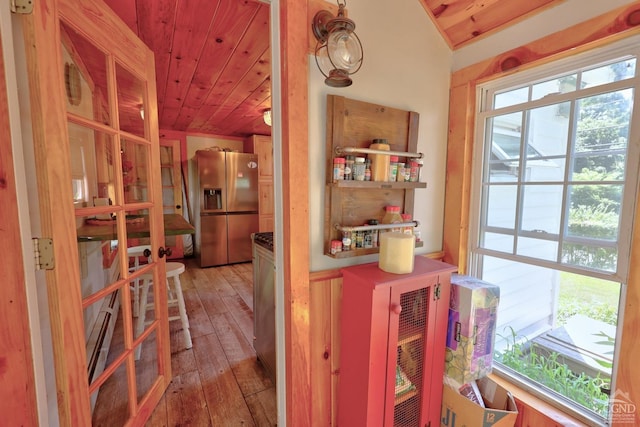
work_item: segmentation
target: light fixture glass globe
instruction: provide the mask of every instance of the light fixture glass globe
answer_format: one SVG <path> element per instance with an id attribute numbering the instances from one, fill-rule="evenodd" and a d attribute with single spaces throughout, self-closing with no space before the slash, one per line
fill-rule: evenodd
<path id="1" fill-rule="evenodd" d="M 355 33 L 348 31 L 343 30 L 330 33 L 327 42 L 327 50 L 331 61 L 334 67 L 352 73 L 356 71 L 361 65 L 363 56 L 362 47 Z"/>
<path id="2" fill-rule="evenodd" d="M 315 54 L 316 62 L 322 74 L 327 75 L 328 71 L 334 68 L 334 67 L 329 58 L 329 54 L 328 49 L 326 43 L 318 47 Z"/>
<path id="3" fill-rule="evenodd" d="M 266 125 L 271 126 L 272 126 L 272 120 L 271 109 L 267 109 L 263 111 L 263 120 Z"/>

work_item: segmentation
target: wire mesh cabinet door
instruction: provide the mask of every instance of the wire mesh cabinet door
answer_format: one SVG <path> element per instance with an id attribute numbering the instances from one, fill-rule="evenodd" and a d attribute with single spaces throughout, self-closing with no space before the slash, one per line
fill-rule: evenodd
<path id="1" fill-rule="evenodd" d="M 416 256 L 414 273 L 399 275 L 387 273 L 379 269 L 376 262 L 343 269 L 343 286 L 338 420 L 340 425 L 375 425 L 412 427 L 435 426 L 439 423 L 448 308 L 450 288 L 450 273 L 456 270 L 454 266 Z"/>

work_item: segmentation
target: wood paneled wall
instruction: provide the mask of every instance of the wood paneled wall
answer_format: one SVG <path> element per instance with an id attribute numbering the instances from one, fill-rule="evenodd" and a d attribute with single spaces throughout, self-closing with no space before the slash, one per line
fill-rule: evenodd
<path id="1" fill-rule="evenodd" d="M 628 5 L 515 49 L 455 72 L 451 78 L 449 135 L 447 159 L 444 236 L 445 262 L 457 265 L 462 273 L 467 271 L 469 211 L 469 199 L 471 188 L 471 158 L 474 142 L 476 95 L 476 87 L 479 83 L 547 63 L 611 43 L 630 36 L 640 34 L 640 2 Z M 640 264 L 632 262 L 627 290 L 622 338 L 619 344 L 621 354 L 615 382 L 616 389 L 626 394 L 636 405 L 640 405 L 640 366 L 632 361 L 640 359 L 640 346 L 634 343 L 640 342 Z M 549 425 L 550 413 L 562 417 L 561 413 L 552 411 L 533 400 L 523 392 L 517 392 L 521 408 L 520 422 L 524 425 Z M 640 209 L 636 209 L 631 259 L 640 258 Z M 640 425 L 640 415 L 636 412 L 634 425 Z"/>
<path id="2" fill-rule="evenodd" d="M 333 270 L 310 274 L 310 313 L 311 335 L 311 381 L 313 385 L 311 399 L 313 403 L 312 408 L 312 414 L 313 426 L 323 426 L 336 425 L 337 411 L 337 390 L 339 374 L 339 361 L 340 353 L 339 349 L 341 320 L 340 313 L 340 306 L 342 290 L 342 276 L 339 270 Z"/>

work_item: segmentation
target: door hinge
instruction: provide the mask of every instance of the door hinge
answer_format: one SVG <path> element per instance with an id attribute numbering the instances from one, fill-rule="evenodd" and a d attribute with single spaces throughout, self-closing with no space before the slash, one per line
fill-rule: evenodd
<path id="1" fill-rule="evenodd" d="M 11 12 L 19 14 L 28 14 L 32 13 L 33 9 L 33 4 L 34 0 L 10 0 L 10 4 Z"/>
<path id="2" fill-rule="evenodd" d="M 434 300 L 439 300 L 440 298 L 441 290 L 441 286 L 439 283 L 435 285 L 434 292 Z"/>
<path id="3" fill-rule="evenodd" d="M 32 238 L 34 250 L 34 261 L 36 266 L 36 270 L 52 270 L 55 265 L 54 258 L 53 243 L 52 239 L 48 238 Z"/>

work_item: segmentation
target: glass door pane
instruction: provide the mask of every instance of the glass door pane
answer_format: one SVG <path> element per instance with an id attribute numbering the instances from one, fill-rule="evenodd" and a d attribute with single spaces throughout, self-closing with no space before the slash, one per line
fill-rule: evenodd
<path id="1" fill-rule="evenodd" d="M 160 356 L 170 354 L 157 348 L 163 341 L 168 346 L 168 340 L 158 338 L 167 331 L 166 320 L 155 309 L 147 310 L 149 304 L 165 297 L 164 276 L 155 267 L 158 260 L 151 256 L 152 248 L 159 246 L 159 238 L 152 238 L 152 228 L 161 230 L 152 215 L 155 210 L 151 188 L 153 147 L 145 127 L 144 110 L 147 97 L 147 82 L 128 68 L 117 62 L 114 55 L 106 53 L 66 23 L 60 23 L 64 68 L 70 162 L 77 231 L 80 278 L 91 406 L 95 423 L 107 419 L 110 425 L 123 425 L 135 418 L 145 396 L 158 386 L 157 378 L 163 374 L 160 367 L 169 365 L 159 360 Z M 129 246 L 145 247 L 149 252 L 133 258 L 127 255 Z"/>

